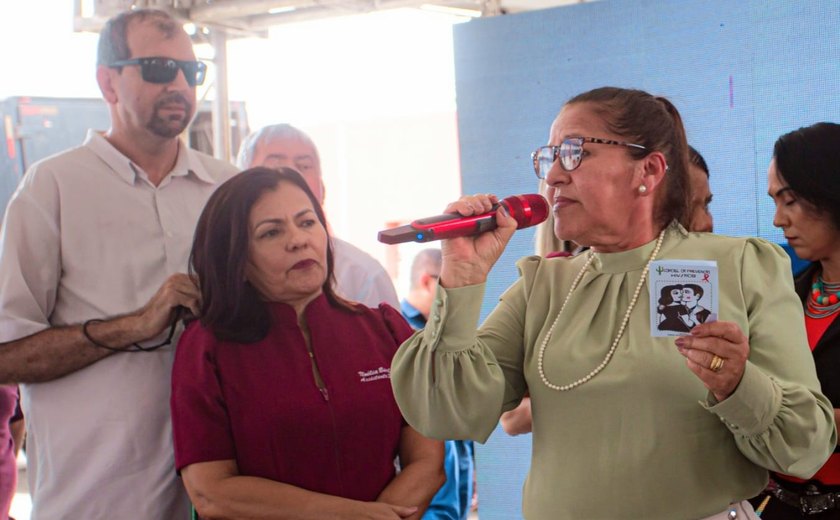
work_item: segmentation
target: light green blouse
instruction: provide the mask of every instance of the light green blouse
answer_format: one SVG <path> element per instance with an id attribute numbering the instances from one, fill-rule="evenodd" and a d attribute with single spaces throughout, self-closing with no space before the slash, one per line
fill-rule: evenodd
<path id="1" fill-rule="evenodd" d="M 837 441 L 832 406 L 821 393 L 805 334 L 802 306 L 793 290 L 789 259 L 779 247 L 759 239 L 689 233 L 675 224 L 669 228 L 658 259 L 700 259 L 717 261 L 720 287 L 719 319 L 737 323 L 749 338 L 751 351 L 742 381 L 733 395 L 718 404 L 676 349 L 673 338 L 650 336 L 648 291 L 645 286 L 611 362 L 594 379 L 568 392 L 553 391 L 543 384 L 536 369 L 539 346 L 554 320 L 575 276 L 586 262 L 584 257 L 546 259 L 526 256 L 517 263 L 522 277 L 508 289 L 486 321 L 476 330 L 484 289 L 482 285 L 451 289 L 440 288 L 427 326 L 402 345 L 392 363 L 391 376 L 396 399 L 407 421 L 423 434 L 440 439 L 473 439 L 486 442 L 503 412 L 515 407 L 526 392 L 531 392 L 533 419 L 533 448 L 530 471 L 523 491 L 523 512 L 526 519 L 629 519 L 666 520 L 699 518 L 723 511 L 731 503 L 757 495 L 767 483 L 767 469 L 807 478 L 829 457 Z M 614 338 L 654 246 L 653 242 L 636 249 L 619 253 L 597 254 L 563 312 L 544 353 L 545 372 L 550 382 L 562 386 L 585 376 L 602 361 Z"/>

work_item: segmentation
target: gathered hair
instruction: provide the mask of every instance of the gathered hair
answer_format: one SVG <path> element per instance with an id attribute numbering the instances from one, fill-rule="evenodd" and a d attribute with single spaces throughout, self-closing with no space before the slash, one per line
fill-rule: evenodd
<path id="1" fill-rule="evenodd" d="M 602 87 L 577 95 L 565 104 L 590 103 L 604 120 L 609 131 L 631 142 L 642 145 L 647 149 L 627 148 L 632 157 L 640 159 L 657 150 L 664 155 L 668 168 L 665 174 L 664 189 L 658 191 L 654 213 L 655 222 L 665 228 L 673 219 L 687 228 L 690 220 L 688 171 L 689 157 L 685 131 L 681 117 L 675 106 L 665 98 L 652 95 L 644 91 L 614 87 Z"/>
<path id="2" fill-rule="evenodd" d="M 334 255 L 324 211 L 298 171 L 288 168 L 273 169 L 257 167 L 242 172 L 222 184 L 209 199 L 198 221 L 190 257 L 190 274 L 197 276 L 202 299 L 200 313 L 200 322 L 221 341 L 248 343 L 259 341 L 267 335 L 271 324 L 268 308 L 263 296 L 246 278 L 249 247 L 249 221 L 251 210 L 264 193 L 276 190 L 281 183 L 289 183 L 301 189 L 310 200 L 318 220 L 327 233 L 327 275 L 322 289 L 331 305 L 355 313 L 361 308 L 337 295 L 334 290 Z"/>
<path id="3" fill-rule="evenodd" d="M 658 301 L 660 306 L 666 306 L 674 303 L 673 296 L 672 298 L 671 292 L 676 289 L 682 290 L 683 285 L 678 284 L 676 285 L 667 285 L 663 287 L 660 291 L 660 297 Z"/>
<path id="4" fill-rule="evenodd" d="M 783 135 L 775 142 L 773 155 L 778 173 L 797 196 L 813 206 L 818 212 L 828 215 L 835 228 L 840 230 L 840 124 L 822 122 L 807 127 L 803 127 Z"/>

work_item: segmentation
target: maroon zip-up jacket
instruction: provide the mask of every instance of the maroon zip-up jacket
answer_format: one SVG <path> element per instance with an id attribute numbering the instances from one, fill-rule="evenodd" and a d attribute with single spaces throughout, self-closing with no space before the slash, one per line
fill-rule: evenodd
<path id="1" fill-rule="evenodd" d="M 262 477 L 314 491 L 356 500 L 373 501 L 395 476 L 394 460 L 398 451 L 401 430 L 405 423 L 392 395 L 389 372 L 392 358 L 398 346 L 414 332 L 397 310 L 385 305 L 356 314 L 331 306 L 323 294 L 309 304 L 304 312 L 310 330 L 312 350 L 324 386 L 318 387 L 308 351 L 293 308 L 281 303 L 270 303 L 272 325 L 266 339 L 250 344 L 220 342 L 196 321 L 189 326 L 179 341 L 173 370 L 171 399 L 176 466 L 179 470 L 193 463 L 234 459 L 242 475 Z"/>

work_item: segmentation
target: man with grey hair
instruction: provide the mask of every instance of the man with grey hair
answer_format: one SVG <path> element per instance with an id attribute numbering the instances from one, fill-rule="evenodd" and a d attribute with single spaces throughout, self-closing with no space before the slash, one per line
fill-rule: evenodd
<path id="1" fill-rule="evenodd" d="M 33 501 L 32 520 L 75 519 L 177 519 L 189 516 L 189 499 L 175 471 L 169 405 L 174 348 L 184 312 L 197 311 L 199 292 L 186 272 L 194 229 L 206 201 L 219 184 L 237 173 L 233 166 L 190 149 L 178 138 L 190 122 L 196 103 L 196 85 L 202 82 L 206 67 L 196 59 L 190 39 L 179 22 L 162 10 L 138 9 L 119 14 L 105 24 L 99 39 L 96 79 L 110 112 L 111 126 L 104 134 L 90 130 L 83 145 L 33 164 L 8 205 L 0 239 L 0 383 L 21 383 L 21 402 L 28 426 L 27 451 L 29 486 Z"/>
<path id="2" fill-rule="evenodd" d="M 241 145 L 237 163 L 243 169 L 259 166 L 271 168 L 288 167 L 296 170 L 301 174 L 322 206 L 324 201 L 325 193 L 318 151 L 314 143 L 309 136 L 299 129 L 288 124 L 277 124 L 267 126 L 247 137 Z M 362 250 L 343 240 L 333 237 L 335 261 L 336 292 L 343 297 L 375 308 L 383 301 L 395 308 L 399 308 L 397 296 L 390 278 L 379 262 Z"/>

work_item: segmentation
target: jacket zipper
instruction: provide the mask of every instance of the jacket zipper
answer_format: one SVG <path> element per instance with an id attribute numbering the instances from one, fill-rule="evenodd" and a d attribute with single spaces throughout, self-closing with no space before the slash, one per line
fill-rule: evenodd
<path id="1" fill-rule="evenodd" d="M 339 479 L 339 484 L 340 488 L 344 493 L 343 474 L 340 453 L 338 447 L 338 435 L 336 425 L 335 413 L 329 401 L 329 394 L 322 377 L 316 360 L 311 345 L 307 345 L 307 350 L 311 361 L 313 374 L 316 385 L 329 409 L 332 426 L 334 453 Z"/>
<path id="2" fill-rule="evenodd" d="M 308 354 L 310 358 L 311 362 L 313 375 L 315 383 L 317 387 L 325 401 L 329 401 L 329 394 L 322 377 L 319 368 L 315 359 L 313 351 L 308 346 Z"/>

